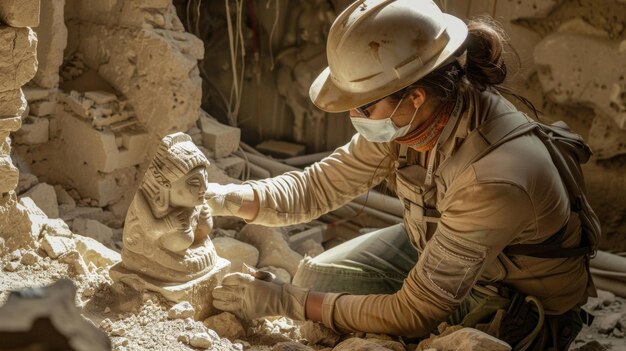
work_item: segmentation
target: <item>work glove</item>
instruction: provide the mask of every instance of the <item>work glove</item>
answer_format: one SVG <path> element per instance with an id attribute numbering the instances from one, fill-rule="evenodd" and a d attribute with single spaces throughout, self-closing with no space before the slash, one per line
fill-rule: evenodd
<path id="1" fill-rule="evenodd" d="M 254 201 L 254 193 L 251 187 L 246 185 L 233 184 L 223 185 L 216 183 L 209 183 L 204 197 L 208 205 L 211 207 L 213 216 L 236 216 L 245 201 Z"/>
<path id="2" fill-rule="evenodd" d="M 275 278 L 274 274 L 264 271 L 255 271 L 250 274 L 240 273 L 232 273 L 225 276 L 222 281 L 221 286 L 216 287 L 212 292 L 214 308 L 233 313 L 240 318 L 249 320 L 267 316 L 282 315 L 297 320 L 305 320 L 305 303 L 310 289 L 299 288 Z"/>

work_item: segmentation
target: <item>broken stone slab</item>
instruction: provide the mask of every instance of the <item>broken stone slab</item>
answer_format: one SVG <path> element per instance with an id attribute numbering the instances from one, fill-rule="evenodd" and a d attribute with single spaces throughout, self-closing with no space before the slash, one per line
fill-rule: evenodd
<path id="1" fill-rule="evenodd" d="M 244 328 L 239 320 L 232 313 L 224 312 L 219 314 L 212 316 L 204 320 L 203 324 L 208 328 L 215 331 L 220 337 L 224 338 L 228 338 L 230 340 L 234 340 L 243 338 L 246 334 Z"/>
<path id="2" fill-rule="evenodd" d="M 318 344 L 329 347 L 334 347 L 340 340 L 341 336 L 330 329 L 319 323 L 311 321 L 307 321 L 302 325 L 300 330 L 303 338 L 308 340 L 311 344 Z"/>
<path id="3" fill-rule="evenodd" d="M 76 203 L 75 201 L 64 188 L 60 185 L 55 185 L 54 188 L 55 191 L 57 196 L 57 200 L 59 205 L 69 205 L 65 208 L 67 209 L 72 209 L 76 207 Z"/>
<path id="4" fill-rule="evenodd" d="M 106 334 L 84 318 L 75 304 L 76 289 L 70 280 L 63 279 L 50 286 L 42 288 L 32 288 L 11 292 L 6 302 L 0 309 L 0 332 L 2 336 L 0 340 L 0 349 L 14 349 L 29 350 L 44 345 L 50 349 L 84 351 L 98 351 L 111 350 L 111 343 Z"/>
<path id="5" fill-rule="evenodd" d="M 462 328 L 446 334 L 445 332 L 440 336 L 434 336 L 419 343 L 416 351 L 426 350 L 430 348 L 434 348 L 439 351 L 467 350 L 470 351 L 509 351 L 513 349 L 505 342 L 481 331 L 471 328 Z"/>
<path id="6" fill-rule="evenodd" d="M 57 236 L 45 235 L 41 241 L 41 246 L 42 248 L 50 258 L 55 259 L 64 254 L 68 252 L 76 250 L 76 246 L 72 238 Z"/>
<path id="7" fill-rule="evenodd" d="M 567 33 L 552 33 L 545 37 L 536 47 L 534 51 L 535 62 L 539 65 L 538 76 L 544 91 L 549 97 L 560 103 L 577 103 L 591 106 L 598 112 L 613 118 L 619 128 L 626 129 L 626 102 L 623 98 L 626 88 L 626 84 L 620 78 L 626 70 L 626 51 L 621 51 L 617 45 L 609 39 L 595 36 Z M 597 70 L 600 65 L 606 69 Z M 564 56 L 569 59 L 563 61 Z"/>
<path id="8" fill-rule="evenodd" d="M 100 90 L 95 90 L 97 91 L 89 91 L 85 92 L 85 97 L 86 97 L 94 101 L 95 103 L 100 104 L 105 104 L 109 102 L 115 101 L 117 100 L 117 96 L 115 94 L 108 92 Z"/>
<path id="9" fill-rule="evenodd" d="M 37 69 L 36 49 L 37 43 L 37 39 L 35 33 L 29 28 L 16 28 L 0 26 L 0 57 L 4 57 L 0 62 L 0 92 L 15 90 L 20 88 L 33 78 Z"/>
<path id="10" fill-rule="evenodd" d="M 243 272 L 243 265 L 246 264 L 253 267 L 257 265 L 259 257 L 259 253 L 258 249 L 251 245 L 235 239 L 226 237 L 217 237 L 212 240 L 213 244 L 218 255 L 219 256 L 230 261 L 231 263 L 229 272 Z"/>
<path id="11" fill-rule="evenodd" d="M 303 257 L 299 254 L 290 248 L 282 233 L 273 228 L 266 227 L 252 224 L 247 224 L 237 235 L 237 239 L 255 246 L 260 252 L 258 266 L 273 266 L 282 268 L 288 271 L 291 276 L 294 276 L 300 261 Z"/>
<path id="12" fill-rule="evenodd" d="M 46 88 L 53 88 L 58 86 L 59 82 L 59 68 L 63 62 L 63 54 L 68 42 L 68 35 L 64 13 L 66 0 L 46 0 L 41 2 L 40 25 L 33 29 L 37 34 L 39 41 L 37 48 L 37 58 L 39 63 L 39 67 L 33 80 L 38 86 Z"/>
<path id="13" fill-rule="evenodd" d="M 17 187 L 19 179 L 19 171 L 12 163 L 10 155 L 6 154 L 0 154 L 0 195 L 9 192 L 13 190 Z"/>
<path id="14" fill-rule="evenodd" d="M 22 257 L 20 261 L 20 263 L 27 266 L 31 266 L 36 264 L 41 260 L 41 256 L 40 256 L 35 252 L 31 250 L 30 250 L 26 252 L 25 252 Z"/>
<path id="15" fill-rule="evenodd" d="M 73 234 L 66 223 L 61 219 L 46 219 L 42 234 L 47 235 L 57 236 L 72 237 Z"/>
<path id="16" fill-rule="evenodd" d="M 161 294 L 164 298 L 172 302 L 177 303 L 183 301 L 188 301 L 194 306 L 195 310 L 194 319 L 199 320 L 205 320 L 209 315 L 214 315 L 217 311 L 212 305 L 212 297 L 211 293 L 227 272 L 230 262 L 219 257 L 211 270 L 211 271 L 204 275 L 188 282 L 178 284 L 172 283 L 164 284 L 160 281 L 142 274 L 124 268 L 120 262 L 109 269 L 109 274 L 112 280 L 117 283 L 121 283 L 132 290 L 142 292 L 147 290 Z"/>
<path id="17" fill-rule="evenodd" d="M 149 133 L 160 137 L 174 130 L 187 130 L 197 121 L 201 100 L 201 81 L 196 61 L 204 54 L 202 41 L 190 33 L 144 28 L 114 27 L 98 24 L 82 22 L 80 28 L 81 38 L 78 49 L 83 55 L 87 66 L 98 70 L 98 74 L 125 96 L 133 107 L 139 122 L 147 128 Z M 159 52 L 158 58 L 151 53 Z"/>
<path id="18" fill-rule="evenodd" d="M 241 135 L 241 129 L 225 125 L 220 123 L 214 118 L 202 110 L 200 110 L 199 126 L 202 134 L 202 142 L 203 146 L 210 150 L 216 159 L 225 157 L 233 153 L 238 149 Z"/>
<path id="19" fill-rule="evenodd" d="M 39 183 L 26 192 L 20 196 L 20 198 L 27 197 L 33 200 L 34 203 L 50 218 L 59 218 L 59 212 L 57 199 L 56 194 L 54 187 L 46 183 Z"/>
<path id="20" fill-rule="evenodd" d="M 22 89 L 24 94 L 29 105 L 33 103 L 38 101 L 47 100 L 50 96 L 53 90 L 30 85 L 22 87 Z"/>
<path id="21" fill-rule="evenodd" d="M 74 234 L 73 239 L 76 245 L 77 250 L 83 258 L 86 264 L 93 264 L 98 268 L 109 267 L 121 261 L 121 255 L 117 252 L 103 245 L 103 244 L 92 238 Z"/>
<path id="22" fill-rule="evenodd" d="M 40 0 L 21 0 L 17 1 L 5 0 L 0 2 L 0 21 L 12 27 L 37 27 L 39 24 L 40 4 Z"/>
<path id="23" fill-rule="evenodd" d="M 65 263 L 71 268 L 71 272 L 76 276 L 88 275 L 90 271 L 87 265 L 80 254 L 76 250 L 72 250 L 64 253 L 59 256 L 58 259 L 60 262 Z"/>
<path id="24" fill-rule="evenodd" d="M 114 246 L 113 237 L 113 229 L 95 220 L 86 218 L 77 218 L 73 220 L 72 228 L 73 232 L 80 234 L 84 236 L 92 238 L 96 240 L 109 248 Z"/>
<path id="25" fill-rule="evenodd" d="M 38 239 L 46 217 L 30 199 L 26 198 L 21 200 L 28 200 L 18 202 L 16 194 L 12 191 L 4 195 L 0 194 L 0 229 L 0 236 L 4 242 L 5 251 L 9 251 L 21 248 L 36 248 L 38 245 Z"/>
<path id="26" fill-rule="evenodd" d="M 8 90 L 0 93 L 0 116 L 22 116 L 26 110 L 27 106 L 27 102 L 25 97 L 21 89 L 17 89 L 13 90 Z"/>
<path id="27" fill-rule="evenodd" d="M 46 143 L 49 139 L 49 119 L 31 116 L 29 116 L 23 119 L 23 123 L 21 129 L 17 131 L 13 134 L 14 140 L 16 144 L 32 145 Z"/>

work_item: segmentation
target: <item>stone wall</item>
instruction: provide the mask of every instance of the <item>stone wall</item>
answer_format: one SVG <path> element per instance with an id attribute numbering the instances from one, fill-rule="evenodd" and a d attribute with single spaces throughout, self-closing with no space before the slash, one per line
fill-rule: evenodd
<path id="1" fill-rule="evenodd" d="M 37 59 L 36 55 L 37 37 L 32 28 L 37 26 L 39 22 L 39 0 L 5 0 L 0 3 L 0 237 L 7 241 L 10 247 L 14 235 L 23 232 L 30 233 L 25 219 L 28 215 L 26 209 L 17 202 L 15 190 L 18 184 L 19 172 L 13 163 L 10 155 L 11 151 L 11 140 L 8 134 L 18 131 L 22 124 L 22 118 L 27 108 L 26 98 L 21 87 L 34 77 L 37 70 Z"/>

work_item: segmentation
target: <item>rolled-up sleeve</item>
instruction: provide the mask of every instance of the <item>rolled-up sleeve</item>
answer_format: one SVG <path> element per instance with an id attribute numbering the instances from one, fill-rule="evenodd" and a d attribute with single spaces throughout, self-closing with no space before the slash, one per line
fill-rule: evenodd
<path id="1" fill-rule="evenodd" d="M 446 320 L 450 313 L 454 311 L 479 278 L 485 266 L 491 264 L 506 245 L 533 223 L 534 217 L 532 205 L 527 193 L 518 186 L 502 182 L 491 182 L 482 184 L 469 184 L 447 194 L 442 203 L 442 216 L 436 232 L 426 245 L 415 266 L 409 273 L 401 289 L 393 295 L 330 295 L 334 303 L 323 303 L 324 324 L 340 332 L 361 331 L 415 337 L 427 336 L 440 322 Z"/>
<path id="2" fill-rule="evenodd" d="M 386 143 L 370 143 L 357 133 L 349 143 L 335 150 L 332 154 L 302 171 L 288 172 L 280 176 L 258 181 L 249 181 L 245 183 L 252 186 L 260 201 L 259 213 L 252 223 L 270 226 L 279 226 L 307 222 L 316 218 L 343 205 L 382 181 L 393 169 L 394 161 L 390 154 L 390 145 Z"/>

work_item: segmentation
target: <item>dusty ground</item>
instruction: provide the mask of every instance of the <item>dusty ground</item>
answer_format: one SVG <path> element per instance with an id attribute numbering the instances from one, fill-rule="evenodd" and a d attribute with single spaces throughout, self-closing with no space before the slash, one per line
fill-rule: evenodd
<path id="1" fill-rule="evenodd" d="M 14 252 L 3 252 L 0 257 L 0 265 L 3 269 L 0 275 L 0 304 L 4 304 L 10 290 L 48 285 L 62 278 L 72 279 L 77 287 L 76 303 L 82 308 L 83 315 L 110 336 L 114 350 L 194 350 L 201 349 L 226 350 L 329 350 L 346 337 L 340 338 L 322 330 L 311 331 L 311 322 L 307 327 L 284 318 L 255 321 L 252 325 L 241 326 L 237 323 L 228 322 L 228 326 L 221 324 L 219 330 L 222 335 L 209 328 L 201 321 L 181 317 L 171 318 L 168 314 L 172 304 L 152 294 L 140 296 L 124 296 L 123 300 L 115 297 L 119 293 L 111 289 L 111 283 L 104 269 L 95 270 L 85 275 L 77 275 L 67 264 L 48 258 L 42 252 L 21 250 L 19 254 Z M 587 306 L 597 316 L 594 325 L 583 329 L 571 349 L 587 350 L 593 345 L 602 345 L 608 350 L 626 350 L 626 339 L 624 333 L 626 326 L 626 300 L 602 291 L 599 298 L 590 300 Z M 379 350 L 412 350 L 411 346 L 405 347 L 400 343 L 379 335 L 358 335 L 388 347 Z M 124 305 L 115 304 L 115 300 L 124 301 Z M 141 306 L 134 311 L 127 306 Z M 307 338 L 314 340 L 318 344 L 312 344 Z M 335 350 L 343 349 L 339 345 Z"/>

